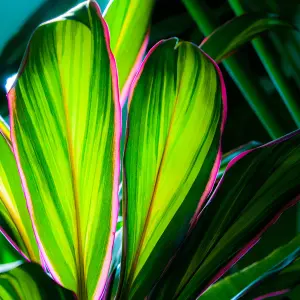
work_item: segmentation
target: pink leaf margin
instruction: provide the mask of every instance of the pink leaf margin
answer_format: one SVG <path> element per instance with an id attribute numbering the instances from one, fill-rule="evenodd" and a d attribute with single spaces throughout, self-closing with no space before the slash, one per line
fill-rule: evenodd
<path id="1" fill-rule="evenodd" d="M 300 202 L 300 192 L 295 198 L 290 201 L 280 209 L 268 223 L 247 243 L 226 265 L 222 267 L 220 271 L 216 274 L 206 286 L 200 293 L 198 297 L 199 297 L 213 284 L 220 278 L 238 261 L 247 253 L 258 243 L 262 236 L 267 230 L 271 226 L 276 223 L 282 214 L 288 209 Z M 237 162 L 250 153 L 259 149 L 281 143 L 299 134 L 300 134 L 300 129 L 299 129 L 276 140 L 270 142 L 266 144 L 259 146 L 256 148 L 248 150 L 240 154 L 230 161 L 223 175 L 214 191 L 206 205 L 208 205 L 212 201 L 214 197 L 221 185 L 228 170 L 234 166 Z M 198 220 L 201 215 L 201 212 L 197 218 Z"/>
<path id="2" fill-rule="evenodd" d="M 208 58 L 215 68 L 219 77 L 220 86 L 221 90 L 222 112 L 220 131 L 219 148 L 217 154 L 216 159 L 213 165 L 212 171 L 211 171 L 209 180 L 203 193 L 200 199 L 195 213 L 190 222 L 191 229 L 197 220 L 197 216 L 201 210 L 213 188 L 214 185 L 217 178 L 218 171 L 220 167 L 222 155 L 221 142 L 224 129 L 226 121 L 228 108 L 227 103 L 227 96 L 225 82 L 221 71 L 219 67 L 215 61 L 207 54 L 198 48 L 205 57 Z M 144 68 L 149 58 L 159 45 L 163 43 L 175 39 L 173 38 L 161 40 L 154 45 L 149 51 L 142 62 L 140 68 L 132 82 L 129 93 L 128 108 L 129 112 L 131 102 L 132 100 L 134 91 L 143 71 Z"/>
<path id="3" fill-rule="evenodd" d="M 291 290 L 287 289 L 282 290 L 278 291 L 277 291 L 266 294 L 258 297 L 252 300 L 261 300 L 269 298 L 278 296 L 283 295 L 289 292 Z"/>
<path id="4" fill-rule="evenodd" d="M 132 84 L 135 77 L 135 76 L 139 70 L 140 66 L 142 62 L 148 45 L 150 34 L 150 30 L 148 30 L 145 37 L 140 49 L 133 67 L 121 91 L 120 98 L 120 104 L 122 108 L 124 106 L 128 95 L 130 90 L 131 84 Z"/>
<path id="5" fill-rule="evenodd" d="M 117 223 L 119 207 L 119 202 L 118 193 L 119 187 L 120 165 L 120 143 L 122 130 L 121 115 L 121 109 L 119 97 L 119 92 L 118 73 L 115 58 L 110 47 L 110 35 L 107 23 L 102 16 L 101 11 L 99 6 L 96 1 L 91 1 L 91 5 L 96 11 L 100 21 L 101 21 L 104 31 L 106 46 L 109 56 L 112 75 L 113 91 L 114 100 L 115 104 L 115 129 L 114 144 L 116 145 L 114 153 L 115 162 L 114 169 L 114 173 L 113 182 L 114 182 L 112 199 L 113 199 L 112 207 L 111 226 L 113 230 L 108 243 L 103 267 L 98 281 L 96 290 L 94 296 L 95 299 L 98 299 L 105 292 L 105 288 L 106 282 L 108 278 L 109 270 L 112 257 L 112 253 L 114 242 Z"/>
<path id="6" fill-rule="evenodd" d="M 215 184 L 220 166 L 222 157 L 222 139 L 225 126 L 226 122 L 228 109 L 227 102 L 227 96 L 225 83 L 224 78 L 220 69 L 216 62 L 207 54 L 200 49 L 200 50 L 211 62 L 214 66 L 218 74 L 221 87 L 222 112 L 221 126 L 220 129 L 219 147 L 218 151 L 210 176 L 209 180 L 203 193 L 199 201 L 197 208 L 193 217 L 191 221 L 191 229 L 197 221 L 197 217 L 205 204 Z"/>
<path id="7" fill-rule="evenodd" d="M 119 209 L 118 190 L 119 185 L 120 163 L 120 142 L 122 129 L 121 118 L 121 110 L 119 96 L 118 74 L 115 59 L 110 47 L 110 37 L 108 27 L 104 19 L 103 19 L 99 5 L 93 0 L 87 2 L 87 5 L 95 9 L 103 27 L 107 51 L 109 56 L 113 88 L 113 96 L 115 107 L 115 127 L 114 142 L 115 146 L 113 157 L 114 155 L 114 172 L 113 179 L 114 185 L 112 193 L 113 194 L 112 198 L 113 200 L 112 207 L 111 224 L 112 232 L 108 241 L 106 254 L 103 265 L 96 287 L 94 298 L 96 299 L 100 298 L 104 291 L 106 282 L 108 276 L 110 264 L 112 257 L 112 253 Z M 29 212 L 35 236 L 38 246 L 43 264 L 45 263 L 53 279 L 60 285 L 62 284 L 59 274 L 55 270 L 45 250 L 38 234 L 34 213 L 33 207 L 25 175 L 22 169 L 20 161 L 20 157 L 17 146 L 16 139 L 13 112 L 15 109 L 15 102 L 16 96 L 14 87 L 20 75 L 19 74 L 12 88 L 7 94 L 9 110 L 9 114 L 11 127 L 11 138 L 13 150 L 21 179 L 22 187 L 25 195 L 27 207 Z M 27 49 L 19 72 L 22 72 L 25 66 L 28 56 L 29 50 Z M 45 269 L 45 265 L 43 265 L 44 271 Z"/>
<path id="8" fill-rule="evenodd" d="M 0 225 L 0 232 L 11 245 L 27 262 L 30 262 L 30 260 L 22 251 L 12 239 Z"/>

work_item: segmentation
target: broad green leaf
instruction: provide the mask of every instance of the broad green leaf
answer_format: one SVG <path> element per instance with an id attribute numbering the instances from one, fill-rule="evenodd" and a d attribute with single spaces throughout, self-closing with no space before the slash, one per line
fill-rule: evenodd
<path id="1" fill-rule="evenodd" d="M 53 278 L 67 288 L 76 292 L 80 299 L 97 299 L 103 291 L 111 260 L 114 235 L 118 214 L 119 152 L 120 126 L 120 109 L 118 95 L 116 66 L 109 48 L 108 30 L 95 1 L 87 1 L 58 18 L 41 25 L 32 36 L 26 56 L 15 86 L 9 93 L 12 141 L 21 174 L 29 209 L 42 256 Z"/>
<path id="2" fill-rule="evenodd" d="M 144 1 L 136 0 L 111 0 L 103 14 L 109 28 L 111 40 L 110 42 L 111 48 L 116 60 L 118 71 L 120 91 L 121 91 L 120 98 L 121 105 L 122 107 L 127 97 L 130 85 L 137 71 L 142 60 L 147 47 L 149 37 L 149 33 L 148 33 L 152 9 L 155 2 L 154 0 L 148 0 Z"/>
<path id="3" fill-rule="evenodd" d="M 174 38 L 159 43 L 151 49 L 137 76 L 129 103 L 129 110 L 127 134 L 127 141 L 124 158 L 125 173 L 123 206 L 124 238 L 124 262 L 121 277 L 123 281 L 123 289 L 120 297 L 143 300 L 163 270 L 170 258 L 188 230 L 196 211 L 200 211 L 214 183 L 221 158 L 220 139 L 225 117 L 225 89 L 218 69 L 212 62 L 199 48 L 188 42 L 180 42 Z"/>
<path id="4" fill-rule="evenodd" d="M 32 263 L 26 263 L 18 267 L 9 271 L 9 272 L 0 274 L 0 298 L 4 300 L 14 300 L 18 299 L 27 300 L 65 300 L 70 299 L 70 300 L 75 298 L 73 293 L 63 288 L 57 284 L 43 272 L 43 269 L 39 265 Z"/>
<path id="5" fill-rule="evenodd" d="M 281 291 L 285 291 L 287 296 L 293 299 L 292 295 L 296 293 L 293 291 L 296 287 L 300 285 L 300 258 L 298 258 L 276 274 L 269 276 L 257 285 L 256 285 L 245 294 L 244 299 L 252 299 L 257 298 L 263 295 L 273 294 L 274 292 Z M 300 247 L 300 243 L 298 243 L 298 247 Z M 299 298 L 299 292 L 298 295 Z"/>
<path id="6" fill-rule="evenodd" d="M 248 143 L 230 151 L 222 155 L 222 158 L 217 178 L 219 179 L 224 173 L 225 170 L 230 161 L 237 156 L 243 152 L 257 147 L 262 144 L 261 143 L 254 141 L 252 141 Z"/>
<path id="7" fill-rule="evenodd" d="M 208 37 L 204 39 L 200 46 L 202 50 L 211 56 L 215 60 L 219 62 L 232 54 L 238 48 L 266 31 L 279 27 L 288 27 L 292 28 L 291 24 L 278 18 L 274 16 L 270 16 L 268 17 L 257 14 L 249 13 L 234 18 L 218 28 L 213 32 Z"/>
<path id="8" fill-rule="evenodd" d="M 226 277 L 210 287 L 199 299 L 204 300 L 208 300 L 219 299 L 220 295 L 225 299 L 238 299 L 243 296 L 243 299 L 246 292 L 250 289 L 257 290 L 256 283 L 259 289 L 261 285 L 260 281 L 271 276 L 279 272 L 290 264 L 294 259 L 300 255 L 300 235 L 298 235 L 288 244 L 279 248 L 266 257 L 262 260 L 255 263 L 237 273 L 230 276 Z"/>
<path id="9" fill-rule="evenodd" d="M 230 162 L 221 180 L 206 206 L 198 216 L 198 221 L 192 230 L 153 292 L 153 299 L 164 299 L 164 297 L 180 299 L 194 299 L 202 293 L 212 284 L 228 271 L 228 269 L 258 242 L 261 236 L 280 216 L 284 210 L 297 203 L 300 199 L 299 193 L 300 189 L 299 175 L 300 161 L 300 130 L 295 132 L 280 139 L 252 150 L 244 152 Z"/>
<path id="10" fill-rule="evenodd" d="M 0 230 L 22 256 L 28 260 L 39 262 L 39 254 L 33 231 L 32 226 L 27 208 L 25 199 L 21 184 L 20 176 L 18 172 L 17 165 L 9 141 L 7 140 L 5 131 L 1 130 L 5 127 L 0 127 L 0 151 L 1 155 L 0 164 Z"/>

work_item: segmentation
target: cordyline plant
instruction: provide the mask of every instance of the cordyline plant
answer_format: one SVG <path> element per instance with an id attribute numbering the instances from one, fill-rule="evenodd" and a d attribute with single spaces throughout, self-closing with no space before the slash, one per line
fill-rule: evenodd
<path id="1" fill-rule="evenodd" d="M 196 299 L 221 288 L 207 289 L 260 240 L 262 234 L 277 220 L 281 213 L 299 200 L 300 132 L 295 132 L 263 146 L 251 145 L 246 152 L 239 148 L 219 181 L 215 185 L 221 161 L 221 139 L 226 116 L 226 93 L 222 75 L 217 65 L 202 49 L 218 60 L 258 33 L 273 26 L 281 25 L 279 21 L 246 16 L 246 21 L 233 36 L 220 44 L 227 47 L 216 50 L 216 35 L 223 35 L 223 28 L 204 41 L 200 47 L 174 38 L 158 42 L 148 53 L 140 65 L 147 43 L 149 17 L 154 1 L 147 1 L 140 6 L 137 1 L 114 1 L 105 14 L 105 22 L 96 3 L 89 0 L 58 18 L 42 24 L 33 34 L 15 83 L 8 95 L 10 114 L 10 128 L 1 120 L 0 206 L 1 231 L 28 262 L 0 276 L 0 296 L 4 299 L 64 299 L 75 296 L 81 299 Z M 265 259 L 272 267 L 291 260 L 298 255 L 299 241 L 299 236 L 289 246 Z M 120 151 L 121 129 L 121 110 L 128 97 L 128 111 L 124 152 Z M 120 169 L 122 173 L 122 223 L 118 226 Z M 247 277 L 235 294 L 243 293 L 253 280 L 242 271 L 241 277 Z M 270 270 L 263 260 L 266 273 Z M 122 235 L 122 254 L 120 241 Z"/>

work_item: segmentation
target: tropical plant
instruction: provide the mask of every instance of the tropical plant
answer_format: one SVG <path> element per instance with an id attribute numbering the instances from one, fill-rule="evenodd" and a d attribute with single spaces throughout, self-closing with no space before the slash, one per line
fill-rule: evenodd
<path id="1" fill-rule="evenodd" d="M 0 275 L 0 296 L 4 299 L 67 299 L 75 296 L 79 299 L 195 299 L 213 291 L 214 287 L 207 289 L 225 274 L 234 264 L 258 242 L 264 233 L 284 211 L 299 202 L 300 130 L 264 145 L 251 143 L 224 156 L 222 161 L 221 141 L 227 112 L 225 83 L 217 63 L 229 55 L 241 45 L 261 32 L 274 27 L 289 25 L 279 19 L 246 15 L 237 18 L 217 30 L 199 46 L 173 38 L 161 41 L 152 47 L 141 64 L 147 43 L 150 13 L 154 1 L 147 1 L 142 5 L 136 0 L 111 3 L 103 16 L 95 1 L 84 2 L 65 14 L 38 27 L 32 36 L 15 83 L 8 93 L 10 116 L 10 127 L 0 118 L 0 200 L 1 232 L 20 254 L 25 263 Z M 283 270 L 299 253 L 299 236 L 291 243 L 260 263 L 264 271 Z M 259 277 L 266 279 L 259 271 L 256 277 L 242 271 L 243 283 L 236 291 L 237 295 Z M 123 118 L 126 122 L 124 140 L 124 150 L 121 142 Z M 118 218 L 120 201 L 123 215 Z M 220 38 L 227 32 L 227 39 Z"/>

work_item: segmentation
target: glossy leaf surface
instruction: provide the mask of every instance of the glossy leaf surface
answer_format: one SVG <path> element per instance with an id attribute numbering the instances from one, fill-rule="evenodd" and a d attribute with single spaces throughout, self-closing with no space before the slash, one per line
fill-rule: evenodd
<path id="1" fill-rule="evenodd" d="M 153 0 L 142 1 L 136 0 L 111 0 L 104 12 L 104 16 L 109 28 L 111 40 L 111 48 L 114 55 L 115 56 L 118 69 L 119 83 L 121 93 L 120 98 L 121 105 L 123 105 L 126 99 L 130 85 L 137 71 L 147 47 L 149 36 L 148 31 L 152 9 L 155 1 Z"/>
<path id="2" fill-rule="evenodd" d="M 119 154 L 120 120 L 116 66 L 109 45 L 108 30 L 95 1 L 87 1 L 58 18 L 43 24 L 33 34 L 16 84 L 9 94 L 12 140 L 31 216 L 42 256 L 53 278 L 67 288 L 76 292 L 79 298 L 84 299 L 98 298 L 103 291 L 110 264 L 114 235 L 118 212 Z"/>
<path id="3" fill-rule="evenodd" d="M 288 244 L 279 248 L 262 260 L 255 263 L 244 269 L 239 272 L 225 278 L 210 287 L 199 299 L 204 300 L 208 300 L 219 299 L 220 295 L 226 299 L 237 299 L 241 297 L 246 298 L 244 296 L 247 291 L 252 288 L 255 290 L 257 289 L 256 284 L 258 284 L 258 288 L 260 288 L 262 280 L 279 272 L 290 264 L 300 253 L 300 234 Z M 250 298 L 245 295 L 249 300 Z"/>
<path id="4" fill-rule="evenodd" d="M 1 155 L 0 164 L 0 230 L 18 251 L 27 259 L 37 262 L 39 262 L 39 257 L 38 248 L 36 243 L 32 226 L 27 208 L 25 199 L 21 184 L 20 176 L 18 172 L 17 165 L 9 142 L 6 138 L 7 134 L 1 130 L 9 127 L 0 127 L 0 151 Z M 6 126 L 4 122 L 2 123 Z"/>
<path id="5" fill-rule="evenodd" d="M 300 157 L 300 130 L 280 139 L 253 150 L 246 151 L 231 161 L 209 202 L 198 217 L 198 222 L 172 262 L 170 267 L 166 272 L 152 294 L 153 299 L 163 299 L 166 295 L 170 298 L 183 299 L 194 299 L 202 293 L 219 278 L 238 260 L 258 242 L 263 232 L 276 221 L 284 210 L 300 201 L 299 193 L 300 187 L 299 177 Z"/>
<path id="6" fill-rule="evenodd" d="M 121 297 L 133 299 L 143 299 L 160 274 L 190 226 L 193 216 L 203 205 L 214 183 L 220 162 L 220 137 L 224 123 L 226 102 L 224 85 L 217 67 L 194 44 L 171 39 L 160 42 L 151 49 L 139 72 L 130 98 L 127 137 L 124 160 L 125 175 L 124 188 L 124 241 L 125 249 L 123 254 L 126 259 L 121 277 L 124 281 Z"/>
<path id="7" fill-rule="evenodd" d="M 238 48 L 251 40 L 260 34 L 277 27 L 288 27 L 292 28 L 291 24 L 285 21 L 281 20 L 276 17 L 262 17 L 261 15 L 251 14 L 245 14 L 234 18 L 218 28 L 206 38 L 203 41 L 200 46 L 203 50 L 205 52 L 211 56 L 215 60 L 219 62 L 229 56 Z"/>
<path id="8" fill-rule="evenodd" d="M 73 293 L 61 287 L 57 284 L 49 277 L 44 273 L 42 268 L 38 265 L 33 263 L 26 263 L 6 273 L 0 274 L 0 295 L 1 299 L 6 300 L 14 300 L 18 299 L 27 300 L 53 300 L 51 299 L 60 300 L 76 299 L 75 298 Z"/>

